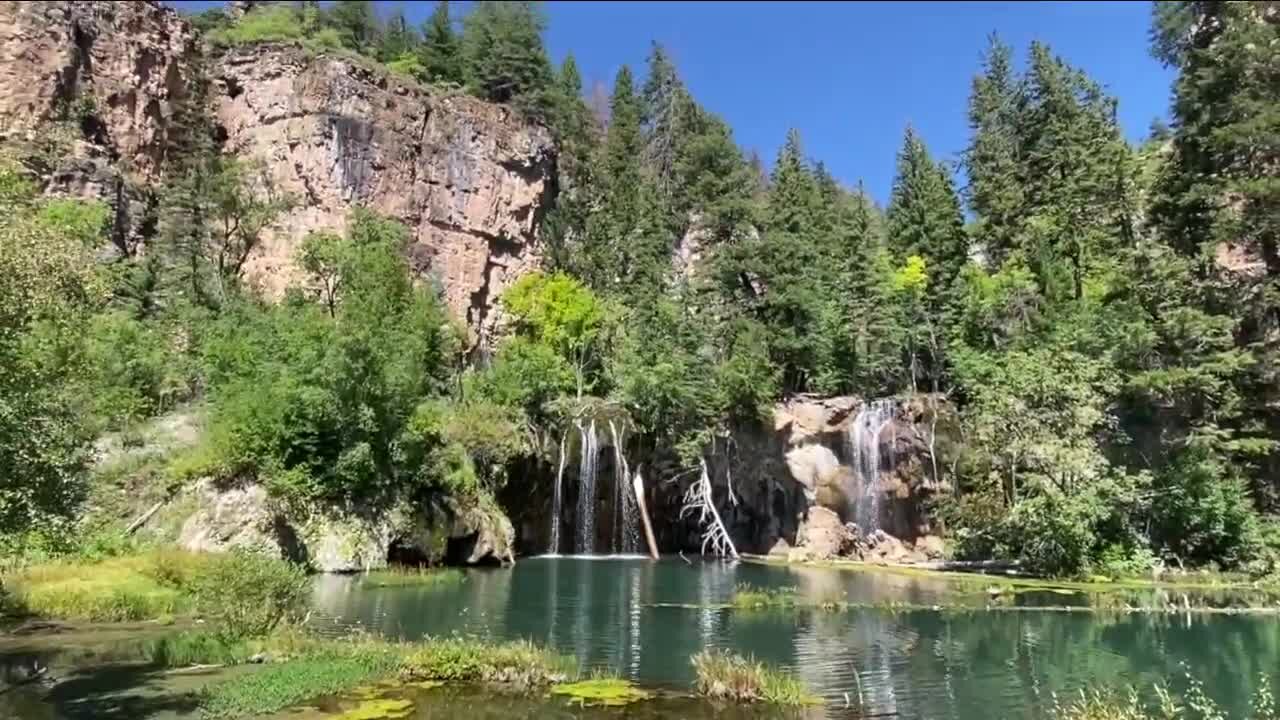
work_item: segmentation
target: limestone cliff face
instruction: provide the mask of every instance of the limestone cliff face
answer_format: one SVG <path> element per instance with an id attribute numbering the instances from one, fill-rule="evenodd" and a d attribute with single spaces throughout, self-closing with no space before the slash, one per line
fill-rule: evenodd
<path id="1" fill-rule="evenodd" d="M 341 229 L 352 206 L 365 206 L 400 220 L 410 228 L 413 240 L 409 256 L 415 268 L 438 281 L 451 308 L 482 338 L 493 328 L 495 298 L 517 277 L 536 268 L 540 260 L 536 229 L 552 188 L 555 152 L 547 130 L 520 122 L 508 109 L 464 96 L 436 94 L 411 81 L 339 57 L 315 57 L 289 46 L 261 46 L 233 52 L 221 58 L 215 69 L 217 119 L 227 133 L 226 149 L 265 161 L 275 180 L 300 202 L 249 261 L 250 274 L 269 292 L 277 293 L 297 278 L 293 255 L 301 239 L 310 229 Z"/>
<path id="2" fill-rule="evenodd" d="M 410 261 L 423 277 L 437 284 L 452 310 L 471 328 L 474 341 L 483 341 L 497 322 L 496 298 L 516 277 L 537 267 L 540 257 L 536 227 L 554 191 L 554 145 L 546 129 L 523 121 L 506 108 L 465 96 L 444 94 L 349 57 L 316 56 L 289 45 L 260 45 L 207 56 L 211 113 L 223 131 L 224 151 L 263 161 L 272 178 L 299 203 L 266 237 L 247 265 L 250 279 L 274 296 L 298 278 L 294 252 L 307 232 L 316 229 L 342 230 L 352 207 L 364 206 L 403 221 L 411 230 Z M 174 113 L 194 96 L 198 60 L 205 56 L 195 33 L 180 15 L 156 2 L 0 2 L 0 141 L 36 143 L 46 140 L 53 125 L 74 134 L 43 178 L 47 193 L 102 198 L 116 210 L 115 244 L 123 255 L 145 252 L 157 185 L 163 178 L 176 131 Z"/>

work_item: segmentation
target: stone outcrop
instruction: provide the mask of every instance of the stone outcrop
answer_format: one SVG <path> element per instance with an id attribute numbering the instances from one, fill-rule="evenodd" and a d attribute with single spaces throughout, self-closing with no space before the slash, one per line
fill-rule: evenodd
<path id="1" fill-rule="evenodd" d="M 471 564 L 514 562 L 514 532 L 510 522 L 497 507 L 465 505 L 448 498 L 436 506 L 415 509 L 400 502 L 383 511 L 369 512 L 326 506 L 290 511 L 274 501 L 263 487 L 255 483 L 220 484 L 202 480 L 172 503 L 175 512 L 184 515 L 176 541 L 184 549 L 205 552 L 224 552 L 241 548 L 303 562 L 319 572 L 351 572 L 385 568 L 389 562 Z"/>
<path id="2" fill-rule="evenodd" d="M 287 284 L 298 281 L 294 252 L 307 231 L 322 229 L 341 230 L 352 207 L 365 206 L 406 223 L 411 233 L 410 259 L 416 269 L 438 282 L 451 309 L 482 337 L 493 329 L 497 295 L 520 275 L 537 268 L 540 261 L 536 230 L 553 185 L 554 151 L 548 131 L 521 121 L 507 108 L 466 96 L 435 93 L 412 81 L 345 57 L 317 57 L 289 45 L 272 45 L 240 49 L 223 56 L 215 67 L 217 120 L 226 133 L 226 148 L 244 157 L 263 160 L 276 183 L 299 203 L 280 223 L 249 262 L 249 273 L 268 293 L 279 294 Z"/>
<path id="3" fill-rule="evenodd" d="M 294 256 L 303 236 L 315 229 L 342 230 L 353 207 L 364 206 L 404 222 L 410 230 L 409 260 L 424 282 L 437 285 L 452 311 L 471 328 L 473 342 L 484 342 L 499 321 L 495 303 L 503 288 L 539 264 L 538 224 L 554 193 L 555 152 L 548 130 L 520 119 L 508 108 L 463 95 L 430 89 L 356 57 L 317 55 L 292 45 L 257 45 L 204 56 L 199 39 L 181 15 L 157 2 L 0 2 L 0 140 L 59 148 L 47 154 L 58 166 L 40 169 L 47 193 L 103 199 L 115 210 L 114 254 L 144 253 L 147 236 L 154 230 L 154 193 L 179 130 L 174 113 L 195 108 L 197 66 L 207 67 L 209 107 L 226 151 L 263 163 L 270 178 L 297 203 L 271 230 L 246 264 L 249 279 L 275 298 L 300 278 Z"/>

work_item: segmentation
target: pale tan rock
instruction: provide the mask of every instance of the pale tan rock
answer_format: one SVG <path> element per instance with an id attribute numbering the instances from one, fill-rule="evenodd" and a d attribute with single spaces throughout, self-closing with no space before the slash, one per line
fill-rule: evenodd
<path id="1" fill-rule="evenodd" d="M 260 45 L 231 51 L 210 62 L 211 108 L 225 138 L 224 150 L 263 161 L 272 179 L 300 202 L 267 233 L 247 264 L 248 281 L 277 298 L 290 283 L 298 282 L 297 248 L 308 232 L 320 229 L 342 230 L 353 207 L 363 206 L 405 222 L 411 231 L 410 261 L 424 282 L 438 287 L 449 307 L 471 329 L 472 343 L 486 342 L 499 326 L 498 295 L 516 279 L 540 266 L 537 227 L 552 198 L 555 152 L 549 130 L 521 119 L 511 109 L 462 95 L 436 92 L 369 62 L 343 56 L 318 56 L 292 45 Z M 116 211 L 115 245 L 126 254 L 143 251 L 144 189 L 160 182 L 177 134 L 175 112 L 191 99 L 199 42 L 185 19 L 159 2 L 0 2 L 0 140 L 23 142 L 47 141 L 54 120 L 71 119 L 69 150 L 46 183 L 51 193 L 105 199 Z M 74 127 L 78 113 L 92 120 L 82 128 Z"/>
<path id="2" fill-rule="evenodd" d="M 409 257 L 416 270 L 441 287 L 448 306 L 483 340 L 492 333 L 497 320 L 496 301 L 503 289 L 541 263 L 536 227 L 550 197 L 554 152 L 549 132 L 518 119 L 509 109 L 466 96 L 437 94 L 414 82 L 344 57 L 316 57 L 288 45 L 250 47 L 226 55 L 218 65 L 217 118 L 227 134 L 227 147 L 243 156 L 263 159 L 277 184 L 300 203 L 281 221 L 248 263 L 249 274 L 270 296 L 279 296 L 288 284 L 299 281 L 295 252 L 308 231 L 323 229 L 342 230 L 353 207 L 362 205 L 404 222 L 412 232 Z"/>
<path id="3" fill-rule="evenodd" d="M 923 555 L 925 559 L 932 560 L 943 559 L 945 555 L 945 544 L 942 538 L 935 535 L 925 535 L 916 539 L 914 545 L 917 553 Z"/>
<path id="4" fill-rule="evenodd" d="M 853 534 L 848 530 L 835 512 L 825 507 L 815 506 L 810 508 L 807 516 L 798 535 L 799 545 L 807 554 L 807 559 L 820 560 L 831 559 L 845 554 L 850 548 L 854 540 Z"/>
<path id="5" fill-rule="evenodd" d="M 68 114 L 78 102 L 101 122 L 112 152 L 137 179 L 149 181 L 157 178 L 170 143 L 174 108 L 188 94 L 190 61 L 197 47 L 193 30 L 174 10 L 153 2 L 30 2 L 0 1 L 0 123 L 6 136 L 16 139 L 33 139 L 45 132 L 47 123 Z"/>

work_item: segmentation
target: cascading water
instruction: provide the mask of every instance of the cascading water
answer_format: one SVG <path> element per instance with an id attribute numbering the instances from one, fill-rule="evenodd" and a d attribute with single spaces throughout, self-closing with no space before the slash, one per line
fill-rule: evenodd
<path id="1" fill-rule="evenodd" d="M 550 546 L 548 550 L 549 554 L 557 554 L 560 550 L 560 532 L 562 508 L 562 485 L 563 475 L 567 462 L 567 434 L 561 438 L 557 472 L 553 494 L 552 513 L 550 535 Z"/>
<path id="2" fill-rule="evenodd" d="M 865 534 L 879 529 L 880 501 L 879 477 L 883 469 L 881 453 L 881 433 L 889 426 L 891 435 L 888 458 L 889 470 L 893 469 L 895 458 L 892 449 L 896 442 L 896 428 L 893 422 L 897 404 L 894 399 L 880 399 L 867 402 L 855 417 L 849 428 L 847 438 L 852 466 L 860 479 L 861 494 L 853 500 L 855 521 Z"/>
<path id="3" fill-rule="evenodd" d="M 582 554 L 594 553 L 595 538 L 596 470 L 598 447 L 598 440 L 594 419 L 587 426 L 579 425 L 581 436 L 581 453 L 579 469 L 579 489 L 577 513 L 575 552 Z"/>
<path id="4" fill-rule="evenodd" d="M 615 551 L 627 554 L 636 554 L 640 547 L 639 509 L 632 486 L 632 479 L 623 449 L 622 439 L 614 421 L 610 420 L 609 425 L 615 456 L 615 502 L 614 507 Z"/>

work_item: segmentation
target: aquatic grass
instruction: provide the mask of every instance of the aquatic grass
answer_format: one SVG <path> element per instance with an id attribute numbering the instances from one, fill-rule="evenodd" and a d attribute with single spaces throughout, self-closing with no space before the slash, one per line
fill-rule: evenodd
<path id="1" fill-rule="evenodd" d="M 538 687 L 575 678 L 578 673 L 577 661 L 573 657 L 559 654 L 526 641 L 518 641 L 496 644 L 465 638 L 429 639 L 417 644 L 404 660 L 402 674 L 409 679 L 472 682 L 492 682 L 522 688 Z"/>
<path id="2" fill-rule="evenodd" d="M 1066 705 L 1055 693 L 1050 711 L 1051 720 L 1226 720 L 1227 714 L 1206 693 L 1202 682 L 1188 672 L 1184 674 L 1188 688 L 1180 698 L 1163 683 L 1154 686 L 1151 698 L 1144 698 L 1131 686 L 1121 688 L 1107 687 L 1082 690 Z M 1249 720 L 1280 720 L 1280 699 L 1273 693 L 1266 674 L 1259 674 L 1258 685 L 1250 702 Z"/>
<path id="3" fill-rule="evenodd" d="M 631 682 L 615 677 L 592 677 L 592 678 L 571 683 L 555 684 L 550 692 L 555 695 L 563 695 L 584 706 L 620 707 L 651 698 L 652 694 L 637 687 Z"/>
<path id="4" fill-rule="evenodd" d="M 718 650 L 704 650 L 691 658 L 695 671 L 695 691 L 704 697 L 742 702 L 763 702 L 780 705 L 799 706 L 820 704 L 822 700 L 811 693 L 799 679 L 790 674 L 767 666 L 761 663 L 730 652 Z"/>
<path id="5" fill-rule="evenodd" d="M 777 588 L 760 588 L 747 584 L 738 584 L 731 601 L 732 608 L 740 610 L 755 610 L 789 608 L 798 605 L 798 598 L 796 589 L 791 587 Z"/>
<path id="6" fill-rule="evenodd" d="M 233 665 L 247 662 L 254 653 L 248 644 L 242 641 L 231 641 L 218 634 L 198 631 L 187 631 L 148 640 L 142 646 L 143 659 L 150 664 L 166 668 L 178 668 L 196 665 Z"/>
<path id="7" fill-rule="evenodd" d="M 360 586 L 366 588 L 380 588 L 410 586 L 418 587 L 443 588 L 457 586 L 465 581 L 464 573 L 456 569 L 438 569 L 403 567 L 368 572 L 361 577 Z"/>
<path id="8" fill-rule="evenodd" d="M 260 649 L 272 656 L 285 656 L 291 659 L 265 666 L 262 670 L 230 679 L 208 688 L 200 701 L 203 712 L 210 718 L 235 718 L 270 713 L 319 696 L 348 692 L 364 684 L 394 676 L 406 684 L 449 682 L 487 682 L 521 690 L 544 687 L 578 677 L 576 660 L 523 641 L 497 644 L 463 638 L 427 639 L 416 642 L 392 642 L 364 634 L 338 640 L 316 637 L 289 626 L 263 640 L 245 645 L 246 650 Z M 189 641 L 191 648 L 204 648 L 199 642 Z M 197 657 L 194 651 L 184 659 Z"/>
<path id="9" fill-rule="evenodd" d="M 330 651 L 266 666 L 260 670 L 211 685 L 201 694 L 200 708 L 206 718 L 238 718 L 272 713 L 316 697 L 344 692 L 371 680 L 395 674 L 401 660 L 396 653 L 380 647 L 373 646 Z"/>

